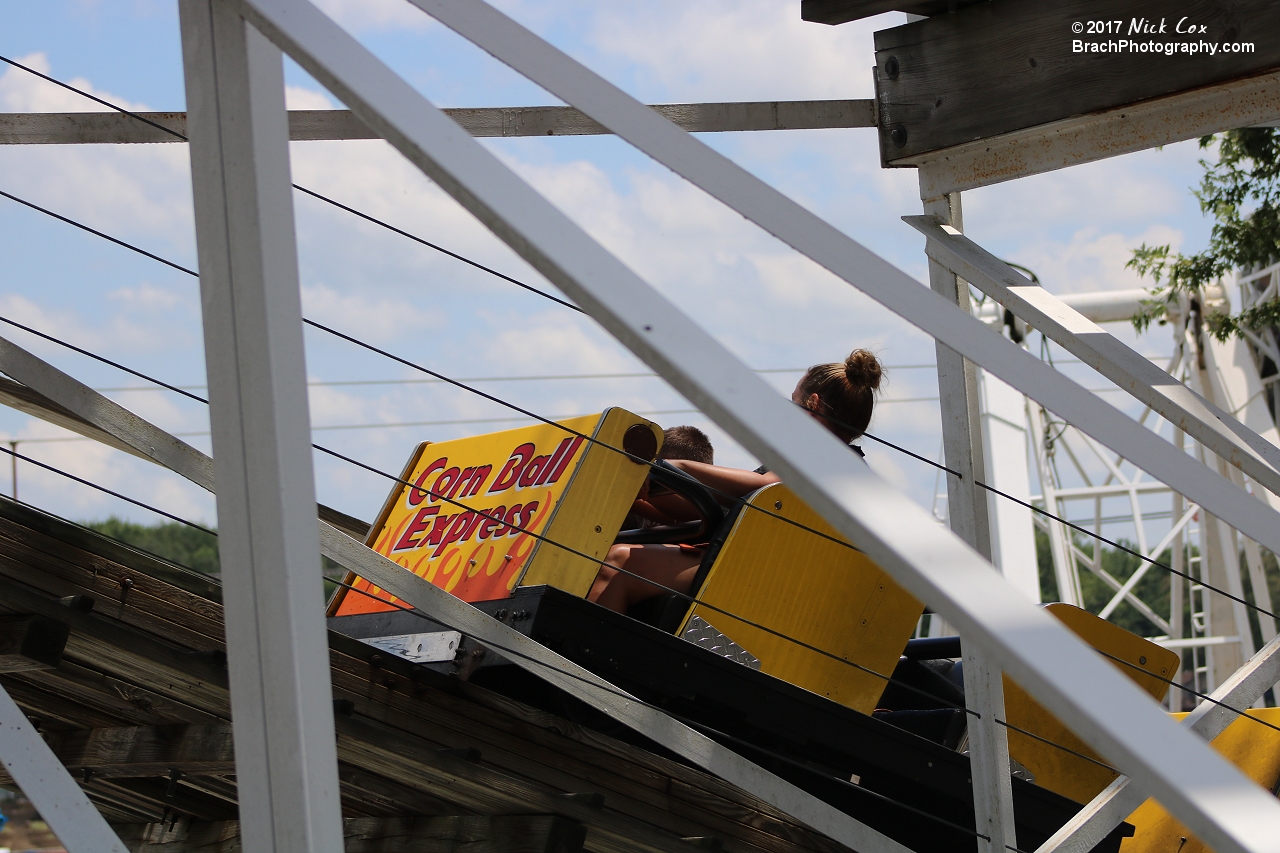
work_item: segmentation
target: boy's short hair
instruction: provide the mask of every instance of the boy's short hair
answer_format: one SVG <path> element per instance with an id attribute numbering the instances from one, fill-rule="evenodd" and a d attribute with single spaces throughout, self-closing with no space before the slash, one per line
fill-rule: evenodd
<path id="1" fill-rule="evenodd" d="M 664 442 L 658 456 L 662 459 L 674 459 L 694 461 L 707 464 L 714 464 L 714 450 L 708 437 L 699 429 L 690 425 L 681 425 L 664 429 Z"/>

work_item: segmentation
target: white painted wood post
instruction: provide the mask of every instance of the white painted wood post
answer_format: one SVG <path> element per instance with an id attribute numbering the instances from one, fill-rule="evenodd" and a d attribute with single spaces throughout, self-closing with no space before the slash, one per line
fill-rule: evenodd
<path id="1" fill-rule="evenodd" d="M 282 54 L 222 0 L 182 0 L 180 6 L 219 530 L 242 846 L 252 851 L 340 851 L 343 845 L 323 591 L 318 542 L 284 92 Z"/>
<path id="2" fill-rule="evenodd" d="M 976 366 L 940 340 L 935 341 L 945 465 L 957 474 L 948 473 L 948 517 L 951 530 L 990 561 L 992 557 L 992 534 L 987 493 L 977 486 L 977 478 L 986 476 L 979 393 L 979 380 Z M 964 683 L 967 708 L 981 716 L 968 718 L 968 746 L 971 768 L 976 830 L 987 838 L 978 838 L 979 853 L 1002 853 L 1008 845 L 1016 848 L 1007 731 L 994 720 L 1004 718 L 1004 695 L 1000 670 L 990 665 L 976 643 L 964 643 Z M 930 257 L 929 272 L 931 288 L 966 312 L 970 311 L 968 284 Z M 959 192 L 939 197 L 923 199 L 925 215 L 934 215 L 957 230 L 964 230 Z"/>

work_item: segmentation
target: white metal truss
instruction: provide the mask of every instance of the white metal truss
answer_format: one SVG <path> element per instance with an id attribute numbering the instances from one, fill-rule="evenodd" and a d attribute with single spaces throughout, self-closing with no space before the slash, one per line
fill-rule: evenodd
<path id="1" fill-rule="evenodd" d="M 930 520 L 923 511 L 848 455 L 837 439 L 795 409 L 637 276 L 603 249 L 311 4 L 289 0 L 253 0 L 236 4 L 246 17 L 385 138 L 750 451 L 781 474 L 806 501 L 925 602 L 938 609 L 1041 701 L 1052 706 L 1084 740 L 1156 793 L 1208 842 L 1223 850 L 1278 850 L 1280 841 L 1269 828 L 1280 818 L 1280 805 L 1196 739 L 1169 722 L 1154 704 L 1069 632 L 998 579 L 988 563 Z M 418 6 L 580 110 L 976 362 L 1025 392 L 1044 398 L 1062 415 L 1080 421 L 1116 450 L 1155 470 L 1204 506 L 1220 505 L 1251 535 L 1270 540 L 1274 515 L 1255 501 L 1245 509 L 1230 483 L 1192 470 L 1193 461 L 1145 433 L 1083 389 L 1053 372 L 848 238 L 481 2 L 417 2 Z"/>
<path id="2" fill-rule="evenodd" d="M 1130 605 L 1158 630 L 1150 639 L 1168 648 L 1187 651 L 1189 686 L 1201 692 L 1211 691 L 1253 653 L 1250 638 L 1236 626 L 1249 624 L 1245 606 L 1213 593 L 1206 584 L 1242 597 L 1225 565 L 1237 566 L 1234 531 L 1224 525 L 1211 541 L 1206 524 L 1221 524 L 1209 516 L 1201 517 L 1201 508 L 1103 448 L 1069 424 L 1058 421 L 1033 404 L 1027 407 L 1041 490 L 1035 502 L 1058 517 L 1068 519 L 1100 536 L 1108 530 L 1132 530 L 1130 546 L 1149 560 L 1160 560 L 1168 549 L 1172 570 L 1168 611 L 1159 611 L 1160 604 L 1144 599 L 1135 589 L 1153 571 L 1164 572 L 1145 560 L 1125 579 L 1115 577 L 1102 565 L 1103 546 L 1049 518 L 1037 515 L 1036 524 L 1051 537 L 1052 553 L 1060 600 L 1080 605 L 1080 573 L 1088 572 L 1103 582 L 1113 593 L 1096 615 L 1110 619 L 1122 604 Z M 1251 585 L 1261 608 L 1272 609 L 1260 565 Z M 1157 431 L 1170 429 L 1148 409 L 1138 420 Z M 1183 636 L 1183 611 L 1185 601 L 1191 601 L 1190 635 Z M 1179 350 L 1169 365 L 1180 377 L 1187 361 Z M 1167 700 L 1174 711 L 1181 709 L 1183 697 L 1174 689 Z M 1169 499 L 1168 511 L 1152 507 L 1153 499 Z M 1183 443 L 1186 435 L 1173 429 L 1174 442 Z M 1193 576 L 1191 582 L 1177 573 Z M 1271 622 L 1264 613 L 1257 618 Z"/>
<path id="3" fill-rule="evenodd" d="M 1134 549 L 1155 560 L 1191 522 L 1199 507 L 1192 505 L 1174 519 L 1170 531 L 1152 548 L 1148 543 L 1149 510 L 1144 510 L 1144 497 L 1171 493 L 1168 487 L 1110 453 L 1070 426 L 1033 407 L 1034 443 L 1042 489 L 1038 502 L 1052 514 L 1091 528 L 1095 534 L 1103 535 L 1103 528 L 1113 521 L 1104 512 L 1116 512 L 1121 524 L 1132 520 L 1135 537 Z M 1100 545 L 1087 552 L 1075 534 L 1054 520 L 1039 515 L 1035 521 L 1050 535 L 1061 534 L 1064 545 L 1053 557 L 1063 563 L 1055 566 L 1060 600 L 1081 606 L 1079 568 L 1083 567 L 1112 589 L 1113 597 L 1098 614 L 1106 619 L 1121 602 L 1127 602 L 1167 635 L 1171 628 L 1168 620 L 1135 594 L 1133 589 L 1152 566 L 1145 562 L 1131 577 L 1121 581 L 1102 568 Z M 1128 512 L 1113 510 L 1103 502 L 1125 499 Z M 1080 504 L 1091 504 L 1092 520 L 1080 517 Z M 1061 468 L 1067 462 L 1075 485 L 1068 485 Z M 1151 415 L 1148 411 L 1138 422 L 1145 424 Z"/>

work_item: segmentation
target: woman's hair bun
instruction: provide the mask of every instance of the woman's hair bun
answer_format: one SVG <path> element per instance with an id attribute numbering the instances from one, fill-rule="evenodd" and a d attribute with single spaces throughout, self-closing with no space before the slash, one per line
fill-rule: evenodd
<path id="1" fill-rule="evenodd" d="M 846 378 L 856 386 L 866 387 L 874 390 L 878 389 L 883 373 L 883 368 L 878 358 L 871 352 L 865 349 L 856 349 L 846 359 L 844 365 Z"/>

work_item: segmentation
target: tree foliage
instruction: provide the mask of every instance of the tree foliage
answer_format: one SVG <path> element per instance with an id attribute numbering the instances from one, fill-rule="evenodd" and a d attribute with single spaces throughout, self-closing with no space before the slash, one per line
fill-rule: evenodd
<path id="1" fill-rule="evenodd" d="M 143 525 L 123 520 L 113 516 L 103 521 L 84 523 L 86 527 L 147 552 L 157 555 L 177 564 L 207 574 L 219 574 L 218 546 L 216 537 L 197 529 L 174 522 L 152 525 Z"/>
<path id="2" fill-rule="evenodd" d="M 1170 575 L 1163 570 L 1153 568 L 1148 570 L 1133 589 L 1135 596 L 1150 605 L 1156 613 L 1165 616 L 1169 613 Z M 1035 531 L 1040 583 L 1043 601 L 1060 601 L 1048 535 L 1037 527 Z M 1094 574 L 1082 568 L 1079 573 L 1083 608 L 1097 615 L 1115 594 L 1111 587 Z M 1144 560 L 1126 551 L 1103 547 L 1100 557 L 1102 568 L 1113 577 L 1123 582 L 1142 566 Z M 1139 636 L 1149 637 L 1161 634 L 1160 630 L 1126 600 L 1118 606 L 1108 620 Z M 1087 554 L 1091 554 L 1095 542 L 1081 537 L 1076 544 Z M 1166 566 L 1170 564 L 1171 552 L 1167 549 L 1157 559 Z M 1136 550 L 1136 546 L 1121 540 L 1121 544 Z"/>
<path id="3" fill-rule="evenodd" d="M 1190 256 L 1172 252 L 1170 245 L 1139 247 L 1126 265 L 1157 283 L 1132 324 L 1141 332 L 1153 321 L 1164 320 L 1168 308 L 1182 293 L 1192 294 L 1237 268 L 1255 268 L 1269 265 L 1280 257 L 1280 128 L 1247 128 L 1201 138 L 1199 147 L 1206 149 L 1218 142 L 1217 162 L 1199 161 L 1205 170 L 1199 189 L 1194 191 L 1202 211 L 1215 219 L 1208 247 Z M 1241 329 L 1280 325 L 1280 302 L 1272 300 L 1233 315 L 1217 312 L 1205 317 L 1210 332 L 1221 341 L 1240 333 Z"/>
<path id="4" fill-rule="evenodd" d="M 83 526 L 184 567 L 206 574 L 219 575 L 220 569 L 217 537 L 198 529 L 174 522 L 151 525 L 143 525 L 111 517 L 104 521 L 84 522 Z M 345 569 L 327 557 L 321 556 L 322 572 L 324 576 L 326 599 L 336 588 L 336 582 L 346 575 Z"/>

